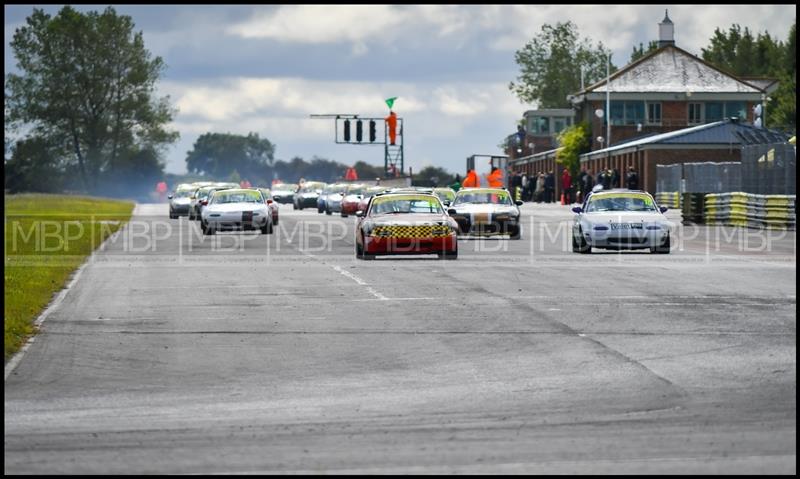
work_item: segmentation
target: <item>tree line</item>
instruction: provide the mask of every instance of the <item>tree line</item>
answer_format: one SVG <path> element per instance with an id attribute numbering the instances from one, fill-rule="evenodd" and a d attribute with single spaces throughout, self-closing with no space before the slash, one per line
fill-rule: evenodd
<path id="1" fill-rule="evenodd" d="M 5 152 L 12 154 L 5 159 L 5 185 L 11 191 L 61 191 L 65 189 L 108 195 L 118 191 L 121 183 L 133 188 L 156 181 L 163 173 L 162 155 L 164 148 L 178 138 L 178 133 L 166 128 L 176 112 L 167 98 L 154 96 L 155 85 L 165 70 L 164 60 L 145 49 L 142 32 L 136 32 L 130 16 L 118 15 L 113 7 L 82 13 L 66 5 L 54 17 L 35 7 L 24 25 L 16 29 L 10 44 L 20 72 L 7 74 L 5 80 Z M 9 134 L 23 135 L 19 141 L 9 144 Z"/>

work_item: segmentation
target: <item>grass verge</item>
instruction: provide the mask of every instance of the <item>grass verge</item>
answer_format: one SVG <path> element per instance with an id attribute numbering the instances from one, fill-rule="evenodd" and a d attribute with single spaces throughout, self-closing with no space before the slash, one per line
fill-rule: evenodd
<path id="1" fill-rule="evenodd" d="M 16 195 L 5 195 L 4 215 L 5 247 L 4 348 L 5 362 L 18 351 L 30 335 L 35 334 L 34 321 L 52 299 L 53 295 L 64 287 L 70 276 L 105 239 L 119 229 L 130 219 L 134 206 L 133 202 L 99 198 L 43 194 L 20 194 Z"/>

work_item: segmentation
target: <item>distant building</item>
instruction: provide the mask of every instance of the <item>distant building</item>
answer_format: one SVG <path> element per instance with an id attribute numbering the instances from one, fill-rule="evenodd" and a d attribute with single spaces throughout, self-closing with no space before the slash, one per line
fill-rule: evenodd
<path id="1" fill-rule="evenodd" d="M 768 93 L 778 87 L 774 79 L 762 78 L 750 82 L 719 69 L 675 45 L 673 22 L 666 16 L 659 26 L 659 48 L 612 74 L 607 85 L 605 78 L 568 98 L 577 112 L 576 121 L 587 121 L 591 126 L 592 150 L 609 147 L 635 137 L 666 132 L 735 117 L 749 122 L 753 122 L 753 108 L 765 100 Z M 606 129 L 609 113 L 611 125 L 610 143 Z M 610 112 L 605 112 L 607 90 L 610 101 Z"/>
<path id="2" fill-rule="evenodd" d="M 640 179 L 640 188 L 655 194 L 657 165 L 665 165 L 692 162 L 741 162 L 741 147 L 756 144 L 780 143 L 788 141 L 789 136 L 779 132 L 757 127 L 737 120 L 727 119 L 715 122 L 632 140 L 581 155 L 580 160 L 581 167 L 589 168 L 595 173 L 600 170 L 617 169 L 622 175 L 631 165 L 638 171 Z"/>
<path id="3" fill-rule="evenodd" d="M 754 106 L 761 104 L 763 109 L 766 97 L 778 87 L 778 81 L 770 78 L 741 78 L 720 69 L 675 45 L 675 25 L 666 14 L 659 26 L 659 48 L 612 74 L 607 84 L 605 78 L 568 97 L 573 109 L 530 111 L 525 114 L 528 139 L 525 143 L 544 144 L 548 127 L 554 135 L 554 116 L 543 112 L 574 112 L 574 117 L 568 124 L 586 122 L 591 130 L 591 153 L 582 156 L 582 166 L 590 167 L 596 174 L 598 168 L 618 168 L 621 174 L 629 164 L 640 170 L 642 188 L 655 189 L 655 164 L 700 161 L 739 161 L 737 141 L 705 141 L 710 133 L 700 135 L 694 132 L 707 130 L 699 126 L 713 124 L 718 138 L 739 138 L 732 133 L 726 137 L 722 131 L 760 130 L 750 125 L 754 120 Z M 551 151 L 538 148 L 509 151 L 510 163 L 515 171 L 534 171 L 553 165 L 557 145 L 554 140 L 549 146 Z M 607 137 L 607 122 L 610 118 L 610 143 Z M 675 132 L 679 140 L 671 140 L 670 132 Z M 771 133 L 765 131 L 763 135 L 772 138 Z M 558 165 L 555 169 L 558 175 L 562 168 Z M 607 94 L 611 107 L 606 108 Z"/>

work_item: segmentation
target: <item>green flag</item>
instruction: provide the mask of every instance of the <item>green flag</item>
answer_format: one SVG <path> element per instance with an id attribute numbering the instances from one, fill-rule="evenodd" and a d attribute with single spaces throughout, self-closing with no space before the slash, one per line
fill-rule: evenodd
<path id="1" fill-rule="evenodd" d="M 389 108 L 391 109 L 393 108 L 393 104 L 397 97 L 392 97 L 385 100 L 385 101 Z"/>

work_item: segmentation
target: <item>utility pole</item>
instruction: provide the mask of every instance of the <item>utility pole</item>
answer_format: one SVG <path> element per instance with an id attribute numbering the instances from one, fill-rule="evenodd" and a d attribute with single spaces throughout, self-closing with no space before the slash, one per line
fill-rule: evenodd
<path id="1" fill-rule="evenodd" d="M 610 50 L 607 59 L 607 66 L 606 99 L 606 120 L 607 126 L 606 143 L 610 148 L 611 142 L 611 130 L 610 107 L 610 63 L 611 53 Z"/>

